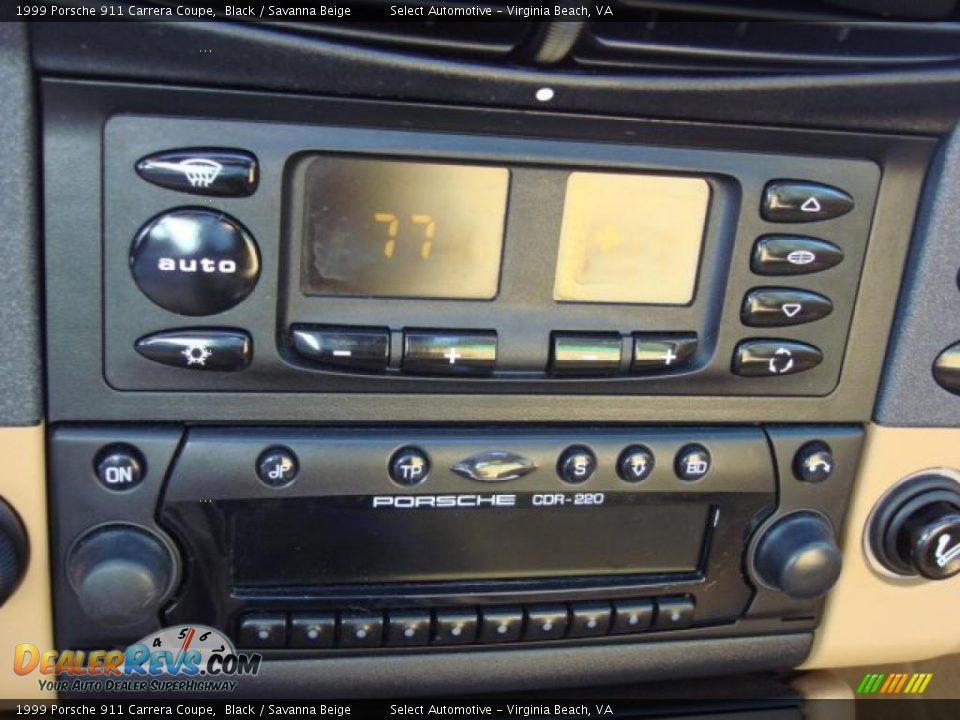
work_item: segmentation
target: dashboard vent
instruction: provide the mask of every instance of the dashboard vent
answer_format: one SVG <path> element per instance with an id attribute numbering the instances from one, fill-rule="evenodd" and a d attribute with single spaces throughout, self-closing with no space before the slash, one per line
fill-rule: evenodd
<path id="1" fill-rule="evenodd" d="M 400 21 L 342 21 L 327 23 L 268 21 L 260 24 L 280 30 L 370 46 L 464 57 L 502 59 L 511 55 L 521 44 L 530 32 L 533 23 L 484 21 L 438 21 L 408 19 Z"/>
<path id="2" fill-rule="evenodd" d="M 636 19 L 630 22 L 589 22 L 567 62 L 577 67 L 602 70 L 631 69 L 691 72 L 776 72 L 804 70 L 823 71 L 950 63 L 960 60 L 960 13 L 948 6 L 941 22 L 879 21 L 879 14 L 841 8 L 862 5 L 855 0 L 776 0 L 741 0 L 713 2 L 690 0 L 617 0 L 616 5 Z M 925 3 L 914 0 L 918 8 Z"/>

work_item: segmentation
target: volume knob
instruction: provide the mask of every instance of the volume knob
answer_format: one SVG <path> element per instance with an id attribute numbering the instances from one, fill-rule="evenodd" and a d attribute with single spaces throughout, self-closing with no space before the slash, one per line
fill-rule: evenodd
<path id="1" fill-rule="evenodd" d="M 839 576 L 842 565 L 842 555 L 836 543 L 832 527 L 821 515 L 812 512 L 800 511 L 783 517 L 765 531 L 757 546 L 754 561 L 754 567 L 759 578 L 766 585 L 797 599 L 813 599 L 823 595 L 832 588 Z"/>
<path id="2" fill-rule="evenodd" d="M 132 625 L 145 620 L 159 612 L 160 606 L 171 590 L 175 577 L 175 560 L 171 551 L 155 534 L 141 528 L 124 525 L 111 525 L 91 530 L 73 546 L 68 559 L 68 578 L 85 612 L 89 617 L 107 625 L 122 627 Z"/>

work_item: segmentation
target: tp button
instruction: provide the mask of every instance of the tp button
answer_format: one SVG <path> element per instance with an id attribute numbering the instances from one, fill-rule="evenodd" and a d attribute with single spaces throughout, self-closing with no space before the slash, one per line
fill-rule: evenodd
<path id="1" fill-rule="evenodd" d="M 417 485 L 425 480 L 430 470 L 430 461 L 426 454 L 420 449 L 413 447 L 405 447 L 395 452 L 389 463 L 389 474 L 391 479 L 398 484 L 409 486 Z"/>

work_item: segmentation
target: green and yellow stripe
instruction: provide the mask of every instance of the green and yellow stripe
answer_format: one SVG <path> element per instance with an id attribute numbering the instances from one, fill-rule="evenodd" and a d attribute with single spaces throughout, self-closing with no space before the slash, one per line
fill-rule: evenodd
<path id="1" fill-rule="evenodd" d="M 923 694 L 933 677 L 933 673 L 866 673 L 857 689 L 857 694 Z"/>

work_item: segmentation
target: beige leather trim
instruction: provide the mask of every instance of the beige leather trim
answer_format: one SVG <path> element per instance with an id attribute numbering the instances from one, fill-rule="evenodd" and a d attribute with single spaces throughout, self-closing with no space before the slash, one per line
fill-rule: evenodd
<path id="1" fill-rule="evenodd" d="M 945 468 L 960 471 L 960 429 L 896 428 L 869 426 L 867 433 L 864 455 L 852 497 L 843 539 L 844 567 L 838 583 L 828 597 L 823 621 L 816 633 L 812 651 L 804 668 L 823 668 L 903 662 L 924 659 L 960 652 L 960 626 L 956 621 L 960 595 L 960 576 L 938 582 L 893 578 L 878 570 L 865 551 L 863 537 L 869 515 L 879 499 L 901 479 L 925 470 Z"/>
<path id="2" fill-rule="evenodd" d="M 12 672 L 16 644 L 31 643 L 43 650 L 54 650 L 53 641 L 44 450 L 44 430 L 42 426 L 23 428 L 0 428 L 0 496 L 12 506 L 26 526 L 30 544 L 30 558 L 27 573 L 21 585 L 0 609 L 0 698 L 13 699 L 52 698 L 54 694 L 41 692 L 37 673 L 21 677 Z"/>

